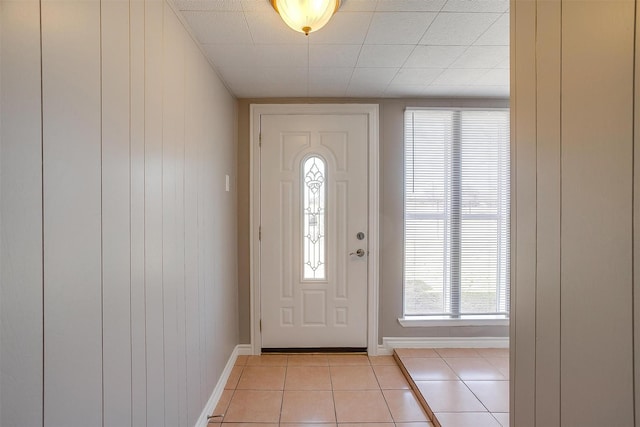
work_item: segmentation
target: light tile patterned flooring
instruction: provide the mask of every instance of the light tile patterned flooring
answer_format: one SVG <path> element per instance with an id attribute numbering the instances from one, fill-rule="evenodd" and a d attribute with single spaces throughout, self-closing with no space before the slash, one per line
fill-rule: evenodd
<path id="1" fill-rule="evenodd" d="M 416 396 L 393 356 L 368 357 L 364 355 L 283 355 L 239 356 L 230 376 L 210 424 L 222 427 L 316 427 L 422 427 L 433 426 L 419 400 L 428 401 L 428 407 L 435 415 L 435 425 L 445 427 L 495 427 L 508 426 L 508 349 L 397 349 L 396 354 L 411 378 L 414 387 L 421 395 Z"/>
<path id="2" fill-rule="evenodd" d="M 214 414 L 220 416 L 213 419 L 210 425 L 222 423 L 222 427 L 246 427 L 271 426 L 296 427 L 302 424 L 306 427 L 312 427 L 316 424 L 326 427 L 336 426 L 355 427 L 431 427 L 426 414 L 392 356 L 368 357 L 364 355 L 264 355 L 260 356 L 239 356 Z"/>
<path id="3" fill-rule="evenodd" d="M 434 414 L 436 423 L 444 427 L 509 427 L 509 358 L 508 349 L 396 349 L 396 355 L 410 377 L 414 387 L 419 391 L 419 398 L 428 406 L 427 410 Z"/>

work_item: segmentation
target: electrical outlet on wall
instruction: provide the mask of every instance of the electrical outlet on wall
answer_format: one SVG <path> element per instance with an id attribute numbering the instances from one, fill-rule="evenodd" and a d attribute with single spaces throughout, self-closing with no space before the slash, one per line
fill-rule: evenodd
<path id="1" fill-rule="evenodd" d="M 229 192 L 230 190 L 230 178 L 228 174 L 226 174 L 225 177 L 225 188 L 226 192 Z"/>

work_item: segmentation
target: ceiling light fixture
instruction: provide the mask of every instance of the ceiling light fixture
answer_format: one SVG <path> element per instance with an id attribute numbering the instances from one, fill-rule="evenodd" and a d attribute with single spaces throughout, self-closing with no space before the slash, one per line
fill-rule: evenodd
<path id="1" fill-rule="evenodd" d="M 308 36 L 312 32 L 317 31 L 327 24 L 330 19 L 340 6 L 340 0 L 270 0 L 273 7 L 279 14 L 285 23 L 294 30 L 303 33 Z"/>

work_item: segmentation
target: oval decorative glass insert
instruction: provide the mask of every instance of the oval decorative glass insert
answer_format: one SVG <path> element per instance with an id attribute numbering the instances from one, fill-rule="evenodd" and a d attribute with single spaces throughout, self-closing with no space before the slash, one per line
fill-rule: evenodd
<path id="1" fill-rule="evenodd" d="M 302 174 L 303 200 L 303 246 L 304 250 L 303 259 L 303 279 L 312 280 L 326 280 L 325 262 L 326 254 L 325 244 L 326 212 L 325 202 L 326 198 L 326 166 L 324 160 L 317 156 L 312 156 L 303 160 Z"/>

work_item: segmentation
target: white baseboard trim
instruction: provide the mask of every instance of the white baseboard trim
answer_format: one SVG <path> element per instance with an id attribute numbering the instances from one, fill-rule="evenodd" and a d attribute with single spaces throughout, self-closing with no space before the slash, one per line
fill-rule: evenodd
<path id="1" fill-rule="evenodd" d="M 252 355 L 252 345 L 250 344 L 240 344 L 236 346 L 238 356 L 243 355 Z"/>
<path id="2" fill-rule="evenodd" d="M 509 348 L 509 337 L 384 337 L 383 342 L 382 349 L 378 348 L 378 354 L 383 354 L 386 352 L 392 353 L 395 348 Z"/>
<path id="3" fill-rule="evenodd" d="M 386 356 L 393 355 L 393 349 L 385 346 L 386 345 L 378 345 L 377 350 L 377 355 L 380 356 Z"/>
<path id="4" fill-rule="evenodd" d="M 246 355 L 250 354 L 251 345 L 237 345 L 232 352 L 220 377 L 198 420 L 195 425 L 195 427 L 207 427 L 208 421 L 208 416 L 212 414 L 215 409 L 222 394 L 227 381 L 235 364 L 238 355 Z"/>

